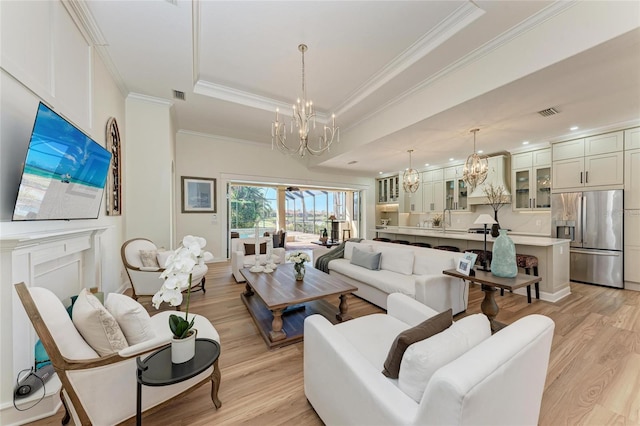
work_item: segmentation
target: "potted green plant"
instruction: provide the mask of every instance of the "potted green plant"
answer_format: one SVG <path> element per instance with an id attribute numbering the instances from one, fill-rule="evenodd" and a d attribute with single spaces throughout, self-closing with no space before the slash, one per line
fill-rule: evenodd
<path id="1" fill-rule="evenodd" d="M 167 259 L 164 270 L 160 276 L 164 281 L 159 291 L 153 296 L 152 303 L 157 310 L 164 301 L 173 306 L 178 306 L 182 304 L 184 291 L 186 290 L 186 303 L 184 317 L 173 313 L 169 318 L 169 327 L 173 335 L 172 342 L 172 363 L 179 363 L 186 362 L 195 355 L 195 344 L 196 330 L 192 330 L 195 319 L 194 315 L 189 322 L 189 307 L 193 269 L 197 265 L 213 259 L 213 254 L 202 249 L 206 246 L 206 239 L 188 235 L 183 238 L 181 246 L 172 253 Z"/>
<path id="2" fill-rule="evenodd" d="M 443 218 L 444 217 L 440 214 L 436 214 L 436 216 L 435 214 L 431 220 L 432 224 L 433 228 L 437 228 L 441 227 Z"/>

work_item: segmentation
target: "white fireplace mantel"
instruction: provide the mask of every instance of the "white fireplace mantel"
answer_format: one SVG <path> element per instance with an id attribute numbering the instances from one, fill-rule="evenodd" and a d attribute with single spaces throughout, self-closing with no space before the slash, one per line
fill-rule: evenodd
<path id="1" fill-rule="evenodd" d="M 0 324 L 0 395 L 0 424 L 20 424 L 54 414 L 61 404 L 58 395 L 61 383 L 56 379 L 47 384 L 47 397 L 32 409 L 22 412 L 13 408 L 13 392 L 18 372 L 34 366 L 34 345 L 37 340 L 37 336 L 14 289 L 14 284 L 24 282 L 28 287 L 33 286 L 45 287 L 54 292 L 61 300 L 66 301 L 82 289 L 93 287 L 102 288 L 102 265 L 100 236 L 110 227 L 107 226 L 96 226 L 23 233 L 0 233 L 0 308 L 3 320 Z"/>

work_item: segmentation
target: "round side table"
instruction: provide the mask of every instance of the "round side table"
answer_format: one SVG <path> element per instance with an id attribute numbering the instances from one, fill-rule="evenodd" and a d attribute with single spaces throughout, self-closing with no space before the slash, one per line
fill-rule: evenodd
<path id="1" fill-rule="evenodd" d="M 165 386 L 182 382 L 198 375 L 214 364 L 220 356 L 220 346 L 218 342 L 210 339 L 197 338 L 196 342 L 195 357 L 186 362 L 174 365 L 171 361 L 171 346 L 165 347 L 153 353 L 143 360 L 138 356 L 137 361 L 137 399 L 136 424 L 141 426 L 141 414 L 142 410 L 141 395 L 142 385 L 151 386 Z M 220 380 L 219 374 L 214 366 L 212 398 L 215 406 L 219 408 L 221 404 L 217 397 L 217 390 Z"/>

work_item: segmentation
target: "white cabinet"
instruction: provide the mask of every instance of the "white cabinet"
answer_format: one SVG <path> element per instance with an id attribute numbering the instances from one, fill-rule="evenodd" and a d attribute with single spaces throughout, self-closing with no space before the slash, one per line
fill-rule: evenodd
<path id="1" fill-rule="evenodd" d="M 376 179 L 377 197 L 377 203 L 380 204 L 393 203 L 397 203 L 399 199 L 399 175 Z"/>
<path id="2" fill-rule="evenodd" d="M 444 184 L 445 208 L 452 210 L 468 210 L 468 189 L 466 183 L 462 180 L 463 170 L 463 165 L 443 169 L 444 170 Z"/>
<path id="3" fill-rule="evenodd" d="M 443 181 L 444 169 L 439 169 L 437 170 L 429 171 L 423 173 L 424 184 L 423 189 L 423 208 L 425 212 L 442 212 L 444 208 L 444 185 Z"/>
<path id="4" fill-rule="evenodd" d="M 640 147 L 639 149 L 627 150 L 625 153 L 625 168 L 624 191 L 624 199 L 625 209 L 640 209 Z"/>
<path id="5" fill-rule="evenodd" d="M 624 142 L 626 150 L 635 149 L 640 149 L 640 127 L 631 129 L 625 130 L 624 135 Z"/>
<path id="6" fill-rule="evenodd" d="M 421 175 L 421 180 L 419 188 L 417 189 L 415 193 L 409 193 L 404 191 L 404 189 L 401 189 L 404 200 L 403 205 L 403 213 L 420 213 L 424 212 L 423 201 L 423 190 L 424 182 Z"/>
<path id="7" fill-rule="evenodd" d="M 550 208 L 551 176 L 551 148 L 512 155 L 512 209 L 515 211 L 534 210 L 545 210 Z"/>
<path id="8" fill-rule="evenodd" d="M 552 148 L 553 156 L 553 188 L 561 190 L 574 189 L 585 187 L 592 187 L 622 185 L 624 181 L 624 156 L 622 150 L 624 146 L 624 132 L 620 131 L 601 135 L 554 144 Z"/>
<path id="9" fill-rule="evenodd" d="M 625 262 L 624 271 L 624 280 L 637 283 L 640 283 L 640 264 L 637 259 L 640 259 L 640 210 L 625 210 L 624 229 L 625 234 L 624 257 Z"/>

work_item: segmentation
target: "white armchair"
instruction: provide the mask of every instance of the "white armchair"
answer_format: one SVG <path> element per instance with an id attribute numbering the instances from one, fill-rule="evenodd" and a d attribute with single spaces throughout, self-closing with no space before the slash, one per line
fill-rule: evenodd
<path id="1" fill-rule="evenodd" d="M 374 314 L 333 325 L 320 314 L 307 317 L 304 326 L 304 388 L 306 397 L 326 425 L 537 425 L 555 324 L 550 318 L 539 315 L 528 315 L 490 336 L 488 319 L 479 313 L 461 319 L 440 333 L 408 347 L 402 358 L 398 379 L 387 378 L 382 373 L 384 363 L 392 343 L 399 333 L 437 314 L 434 310 L 403 294 L 395 293 L 388 296 L 388 314 Z M 416 383 L 423 393 L 408 392 L 415 389 Z M 428 375 L 423 372 L 429 369 L 436 369 Z"/>
<path id="2" fill-rule="evenodd" d="M 75 326 L 60 299 L 48 289 L 36 287 L 27 288 L 23 282 L 15 285 L 17 293 L 45 349 L 62 384 L 61 397 L 66 410 L 64 424 L 72 417 L 76 425 L 109 425 L 118 424 L 136 416 L 136 360 L 138 356 L 144 357 L 170 343 L 171 335 L 168 324 L 168 317 L 175 311 L 163 311 L 151 317 L 149 324 L 153 337 L 127 347 L 113 354 L 99 356 L 85 340 Z M 193 378 L 180 383 L 159 387 L 145 387 L 142 397 L 142 411 L 147 411 L 175 399 L 208 382 L 212 383 L 211 398 L 217 409 L 222 405 L 217 395 L 220 382 L 220 372 L 217 360 L 213 366 Z M 195 314 L 195 326 L 199 338 L 207 338 L 220 342 L 218 332 L 207 318 Z"/>
<path id="3" fill-rule="evenodd" d="M 242 268 L 254 266 L 255 262 L 255 254 L 251 254 L 247 255 L 245 249 L 245 243 L 249 246 L 255 246 L 256 240 L 255 238 L 233 238 L 231 241 L 231 255 L 232 271 L 234 278 L 238 283 L 246 281 L 240 272 Z M 272 257 L 273 263 L 279 264 L 285 262 L 285 249 L 280 247 L 272 249 Z M 266 254 L 258 254 L 260 262 L 263 266 L 266 262 Z M 271 237 L 262 237 L 258 239 L 259 244 L 271 241 Z"/>
<path id="4" fill-rule="evenodd" d="M 159 250 L 153 242 L 147 239 L 141 238 L 135 238 L 127 241 L 121 246 L 121 257 L 132 288 L 132 297 L 137 300 L 139 296 L 153 296 L 160 288 L 163 281 L 159 278 L 164 269 L 164 262 L 166 258 L 162 253 L 171 253 Z M 205 284 L 206 280 L 205 275 L 209 268 L 205 265 L 196 265 L 193 270 L 192 281 L 192 291 L 201 290 L 206 293 Z M 153 261 L 153 252 L 155 252 L 155 263 L 149 266 L 144 266 L 141 251 L 150 256 Z"/>

